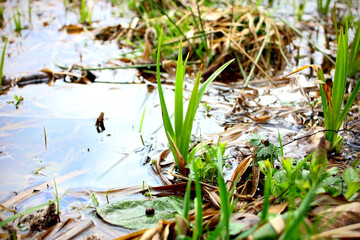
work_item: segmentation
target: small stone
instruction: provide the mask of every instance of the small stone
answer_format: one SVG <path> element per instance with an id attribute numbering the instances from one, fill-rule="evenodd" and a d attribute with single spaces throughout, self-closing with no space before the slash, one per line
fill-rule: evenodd
<path id="1" fill-rule="evenodd" d="M 147 216 L 151 216 L 155 214 L 155 210 L 152 208 L 146 208 L 146 211 L 145 212 Z"/>

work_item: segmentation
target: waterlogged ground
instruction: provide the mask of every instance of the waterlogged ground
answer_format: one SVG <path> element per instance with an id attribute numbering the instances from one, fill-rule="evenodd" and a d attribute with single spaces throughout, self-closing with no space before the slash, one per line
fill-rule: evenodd
<path id="1" fill-rule="evenodd" d="M 15 203 L 19 211 L 54 198 L 53 178 L 57 181 L 59 195 L 71 190 L 60 202 L 62 216 L 81 216 L 93 220 L 98 228 L 92 232 L 109 237 L 117 237 L 129 231 L 104 224 L 93 212 L 94 201 L 87 190 L 98 191 L 142 185 L 144 181 L 149 185 L 154 186 L 162 185 L 162 181 L 153 171 L 149 163 L 168 147 L 163 129 L 157 89 L 143 82 L 135 69 L 94 71 L 96 82 L 87 85 L 67 83 L 58 79 L 51 87 L 46 84 L 28 85 L 22 88 L 14 87 L 0 97 L 0 202 L 5 204 Z M 244 142 L 253 131 L 261 131 L 276 143 L 278 129 L 287 143 L 298 134 L 307 133 L 298 123 L 302 121 L 311 125 L 318 120 L 311 106 L 306 103 L 301 91 L 317 86 L 302 75 L 296 82 L 280 81 L 278 87 L 259 87 L 264 80 L 252 83 L 252 91 L 256 91 L 255 100 L 248 99 L 238 84 L 228 85 L 215 83 L 203 100 L 206 104 L 200 106 L 193 131 L 196 138 L 219 139 L 228 143 L 229 161 L 233 163 L 225 173 L 230 174 L 236 162 L 236 157 L 241 154 L 237 147 L 245 147 Z M 98 66 L 114 59 L 127 50 L 118 48 L 116 42 L 107 42 L 95 41 L 90 33 L 68 34 L 63 26 L 78 23 L 78 14 L 73 11 L 65 11 L 63 1 L 31 1 L 31 18 L 28 13 L 29 9 L 28 1 L 8 1 L 3 3 L 5 26 L 0 33 L 9 39 L 5 61 L 4 74 L 11 77 L 36 72 L 44 68 L 48 68 L 55 72 L 61 71 L 55 64 L 70 66 L 74 63 L 81 62 L 89 66 Z M 95 1 L 92 27 L 121 24 L 128 24 L 133 14 L 122 7 L 112 7 L 110 2 Z M 304 156 L 312 148 L 304 144 L 294 143 L 285 148 L 287 156 Z M 15 33 L 12 17 L 18 5 L 24 23 L 28 28 L 21 31 L 21 34 Z M 243 107 L 242 96 L 255 108 L 259 105 L 264 107 L 252 115 L 241 114 L 237 109 Z M 168 102 L 169 110 L 172 114 L 173 84 L 165 85 L 165 97 Z M 322 56 L 316 54 L 301 59 L 299 65 L 307 64 L 312 61 L 322 63 Z M 98 132 L 95 122 L 103 111 L 105 130 Z M 309 4 L 303 18 L 310 16 L 314 6 Z M 15 95 L 22 96 L 24 100 L 16 107 Z M 139 131 L 144 110 L 144 121 L 142 127 L 142 140 Z M 282 15 L 285 10 L 279 7 L 278 12 Z M 223 132 L 233 126 L 233 132 Z M 105 204 L 104 198 L 99 198 L 100 204 Z M 315 39 L 320 45 L 322 40 Z M 306 55 L 306 50 L 300 54 Z M 294 147 L 300 151 L 293 151 Z"/>

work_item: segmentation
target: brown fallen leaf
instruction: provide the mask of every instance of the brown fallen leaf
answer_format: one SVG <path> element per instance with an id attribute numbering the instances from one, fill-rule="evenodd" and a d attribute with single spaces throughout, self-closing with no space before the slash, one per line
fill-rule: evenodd
<path id="1" fill-rule="evenodd" d="M 286 208 L 287 208 L 288 204 L 289 203 L 285 202 L 284 203 L 273 205 L 271 205 L 269 209 L 269 213 L 275 214 L 279 214 L 283 213 Z"/>
<path id="2" fill-rule="evenodd" d="M 84 31 L 84 29 L 83 25 L 79 24 L 74 24 L 76 25 L 71 24 L 69 25 L 68 25 L 65 27 L 68 34 L 73 34 L 80 33 Z"/>
<path id="3" fill-rule="evenodd" d="M 330 238 L 333 239 L 360 239 L 360 230 L 359 232 L 360 227 L 360 223 L 356 223 L 358 224 L 354 224 L 346 226 L 323 232 L 319 234 L 313 236 L 310 238 L 315 240 L 318 239 Z"/>
<path id="4" fill-rule="evenodd" d="M 81 233 L 85 231 L 94 226 L 94 223 L 90 220 L 89 219 L 83 220 L 77 220 L 70 218 L 65 221 L 58 223 L 55 225 L 50 229 L 49 230 L 38 235 L 36 238 L 37 239 L 69 239 L 73 238 L 77 236 Z"/>
<path id="5" fill-rule="evenodd" d="M 332 207 L 331 205 L 320 206 L 312 211 L 315 217 L 315 219 L 319 219 L 319 229 L 326 231 L 342 227 L 349 225 L 356 224 L 360 223 L 360 202 L 351 202 L 353 203 L 343 204 L 336 207 Z"/>
<path id="6" fill-rule="evenodd" d="M 231 215 L 230 220 L 230 221 L 234 223 L 238 223 L 243 225 L 243 227 L 240 231 L 244 232 L 248 230 L 257 224 L 260 220 L 260 219 L 257 215 L 249 213 L 245 213 L 241 212 L 242 213 L 236 213 Z"/>

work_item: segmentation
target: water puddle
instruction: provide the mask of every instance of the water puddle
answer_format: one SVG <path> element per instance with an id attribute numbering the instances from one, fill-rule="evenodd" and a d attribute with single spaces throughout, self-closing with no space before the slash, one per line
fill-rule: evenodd
<path id="1" fill-rule="evenodd" d="M 158 92 L 153 83 L 143 78 L 136 69 L 92 71 L 96 78 L 95 83 L 85 85 L 68 83 L 59 77 L 51 87 L 46 84 L 28 85 L 24 87 L 13 86 L 6 94 L 0 95 L 0 190 L 0 201 L 9 206 L 15 205 L 21 211 L 54 198 L 53 179 L 57 180 L 59 194 L 71 190 L 60 202 L 62 216 L 93 220 L 98 227 L 88 232 L 115 238 L 130 231 L 110 226 L 101 221 L 94 212 L 94 202 L 89 189 L 99 195 L 99 204 L 106 204 L 104 191 L 141 185 L 145 182 L 150 186 L 163 185 L 160 177 L 154 173 L 151 164 L 167 146 L 167 140 L 163 130 Z M 238 163 L 238 158 L 250 153 L 247 141 L 252 134 L 258 132 L 265 134 L 270 141 L 278 145 L 278 131 L 283 138 L 283 143 L 291 142 L 296 136 L 308 134 L 305 125 L 309 127 L 319 123 L 318 113 L 315 109 L 317 96 L 312 92 L 318 86 L 302 74 L 295 79 L 278 79 L 275 86 L 262 79 L 252 81 L 246 90 L 238 83 L 215 83 L 202 100 L 192 132 L 196 138 L 227 142 L 230 167 L 224 172 L 227 178 Z M 5 26 L 2 30 L 9 40 L 5 62 L 4 74 L 8 77 L 19 78 L 26 73 L 32 73 L 48 68 L 55 72 L 71 67 L 75 63 L 80 63 L 84 66 L 98 67 L 107 64 L 122 64 L 118 58 L 131 49 L 119 49 L 118 42 L 94 40 L 94 35 L 89 31 L 70 35 L 66 30 L 66 26 L 78 24 L 78 16 L 70 5 L 66 12 L 63 1 L 30 1 L 19 8 L 23 23 L 28 27 L 19 34 L 14 33 L 13 15 L 18 9 L 13 1 L 5 1 L 4 6 Z M 118 6 L 112 6 L 111 1 L 95 1 L 92 27 L 97 28 L 106 26 L 129 25 L 134 14 Z M 303 56 L 298 62 L 299 66 L 311 63 L 322 65 L 323 56 L 317 52 L 310 56 L 311 47 L 303 49 L 297 54 Z M 309 146 L 294 142 L 284 148 L 286 157 L 303 157 L 310 151 Z M 172 80 L 166 80 L 164 95 L 168 102 L 169 113 L 173 113 L 174 95 Z M 320 37 L 307 36 L 321 45 L 325 45 L 324 29 L 318 29 Z M 306 7 L 304 19 L 308 18 L 315 6 L 311 4 Z M 95 125 L 102 112 L 104 117 L 102 127 Z M 191 89 L 193 76 L 186 82 L 187 89 Z M 286 10 L 278 4 L 277 12 L 281 14 Z M 294 45 L 303 45 L 303 40 L 295 40 Z M 185 98 L 190 97 L 187 90 Z M 140 128 L 143 114 L 144 122 Z"/>

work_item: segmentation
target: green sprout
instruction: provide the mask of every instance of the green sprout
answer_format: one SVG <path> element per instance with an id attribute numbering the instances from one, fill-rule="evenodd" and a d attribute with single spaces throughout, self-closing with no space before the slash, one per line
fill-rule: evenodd
<path id="1" fill-rule="evenodd" d="M 20 32 L 23 28 L 21 22 L 21 15 L 19 9 L 18 7 L 16 12 L 17 13 L 13 12 L 13 18 L 15 27 L 15 31 L 18 32 Z"/>
<path id="2" fill-rule="evenodd" d="M 196 112 L 202 97 L 211 83 L 233 60 L 227 62 L 216 71 L 200 86 L 201 70 L 198 74 L 191 94 L 187 111 L 184 119 L 183 99 L 184 81 L 187 57 L 183 65 L 181 43 L 180 44 L 177 64 L 175 86 L 175 92 L 174 127 L 172 125 L 165 101 L 160 78 L 160 51 L 163 38 L 163 34 L 161 31 L 158 48 L 157 61 L 157 82 L 160 101 L 164 126 L 172 152 L 178 168 L 182 174 L 186 173 L 185 167 L 187 163 L 189 146 L 190 146 L 190 141 L 191 133 Z"/>
<path id="3" fill-rule="evenodd" d="M 354 77 L 356 73 L 359 69 L 360 65 L 360 19 L 357 23 L 356 27 L 355 36 L 350 49 L 349 58 L 348 73 L 350 77 Z"/>
<path id="4" fill-rule="evenodd" d="M 86 1 L 87 0 L 81 0 L 80 13 L 80 19 L 81 23 L 86 23 L 91 24 L 92 21 L 93 7 L 89 7 Z"/>
<path id="5" fill-rule="evenodd" d="M 22 103 L 24 99 L 21 95 L 17 96 L 19 95 L 14 95 L 14 100 L 16 101 L 7 101 L 8 104 L 12 104 L 15 105 L 16 109 L 20 108 L 19 107 Z"/>
<path id="6" fill-rule="evenodd" d="M 0 27 L 3 27 L 4 25 L 4 7 L 2 6 L 0 6 Z"/>
<path id="7" fill-rule="evenodd" d="M 149 199 L 153 199 L 153 197 L 151 193 L 151 191 L 148 185 L 144 180 L 143 183 L 143 191 L 144 193 L 147 188 L 148 193 L 147 191 L 145 194 L 145 196 L 147 196 L 151 198 Z M 146 189 L 145 188 L 146 186 Z"/>
<path id="8" fill-rule="evenodd" d="M 331 0 L 326 0 L 326 2 L 322 2 L 324 1 L 322 0 L 317 0 L 317 8 L 320 13 L 326 16 L 327 16 L 327 15 L 329 11 Z M 325 5 L 323 4 L 325 3 Z"/>
<path id="9" fill-rule="evenodd" d="M 326 140 L 330 141 L 331 145 L 329 150 L 339 153 L 342 147 L 343 139 L 338 133 L 338 132 L 358 93 L 360 88 L 360 79 L 358 79 L 356 85 L 348 98 L 344 107 L 342 107 L 344 100 L 349 66 L 348 47 L 348 34 L 346 28 L 345 34 L 341 28 L 339 37 L 336 62 L 335 67 L 335 75 L 333 81 L 333 86 L 331 87 L 326 84 L 324 74 L 321 68 L 315 65 L 306 65 L 288 74 L 288 76 L 311 66 L 315 71 L 320 82 L 320 91 L 324 115 L 326 135 Z"/>
<path id="10" fill-rule="evenodd" d="M 2 53 L 1 57 L 0 68 L 0 87 L 2 86 L 3 72 L 4 65 L 5 59 L 5 54 L 8 41 L 8 40 L 6 37 L 4 44 Z"/>

